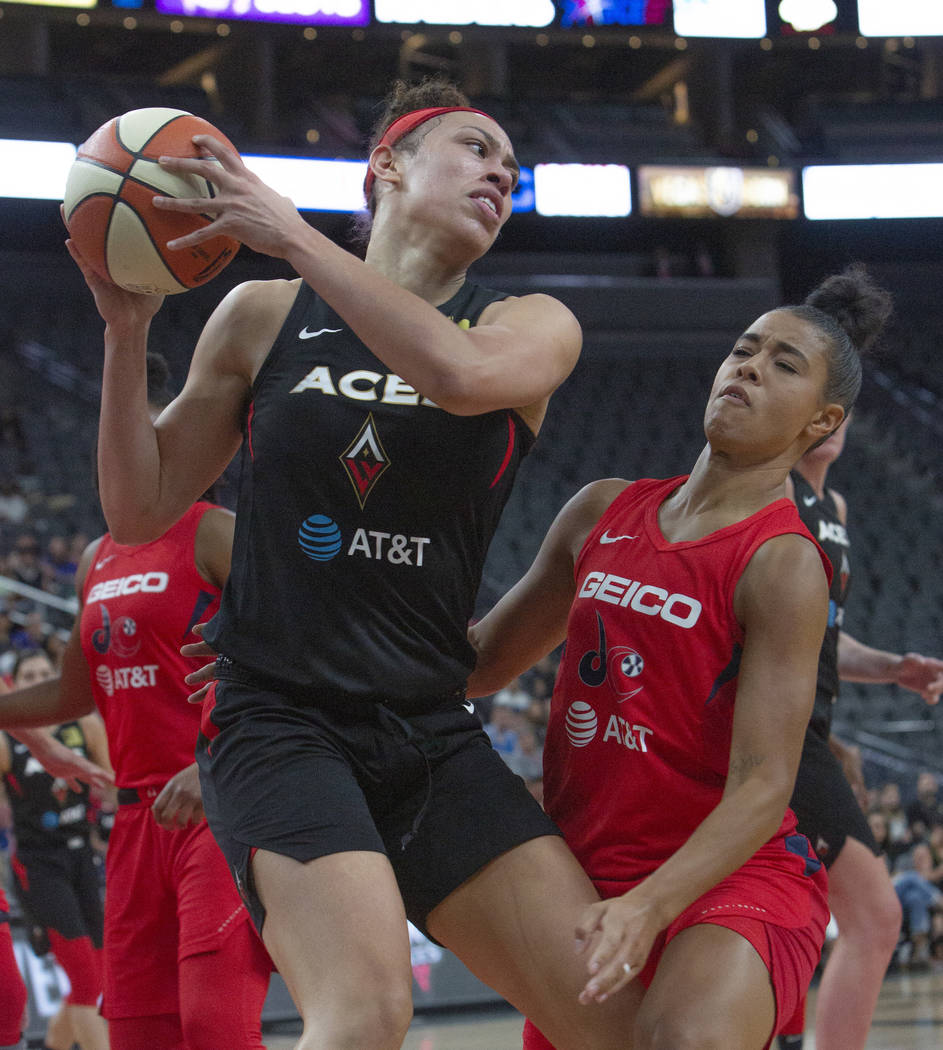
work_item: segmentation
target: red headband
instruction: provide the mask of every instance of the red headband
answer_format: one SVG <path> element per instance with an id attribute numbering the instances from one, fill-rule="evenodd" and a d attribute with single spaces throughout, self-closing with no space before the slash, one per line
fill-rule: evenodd
<path id="1" fill-rule="evenodd" d="M 407 112 L 392 122 L 384 133 L 378 145 L 394 146 L 398 142 L 422 124 L 434 117 L 453 112 L 472 112 L 493 119 L 481 110 L 472 107 L 454 106 L 452 107 L 430 107 Z M 372 169 L 368 166 L 364 182 L 364 195 L 368 200 L 375 178 Z"/>

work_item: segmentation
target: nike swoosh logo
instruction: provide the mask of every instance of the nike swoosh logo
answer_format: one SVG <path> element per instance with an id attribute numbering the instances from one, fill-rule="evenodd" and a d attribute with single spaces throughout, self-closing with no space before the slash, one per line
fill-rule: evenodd
<path id="1" fill-rule="evenodd" d="M 107 556 L 96 563 L 96 571 L 102 569 L 105 565 L 116 557 L 116 555 L 110 555 L 112 556 Z"/>
<path id="2" fill-rule="evenodd" d="M 465 701 L 462 705 L 469 713 L 474 714 L 475 712 L 475 708 L 474 704 L 470 701 Z"/>
<path id="3" fill-rule="evenodd" d="M 813 494 L 812 496 L 807 496 L 803 497 L 803 503 L 807 506 L 812 506 L 816 502 L 816 498 Z"/>
<path id="4" fill-rule="evenodd" d="M 327 333 L 338 333 L 344 330 L 342 329 L 336 329 L 324 328 L 313 332 L 308 330 L 307 325 L 298 333 L 298 338 L 304 340 L 314 338 Z"/>
<path id="5" fill-rule="evenodd" d="M 599 539 L 600 544 L 607 544 L 616 542 L 620 540 L 633 540 L 639 537 L 636 535 L 627 535 L 609 536 L 608 530 L 602 534 Z"/>

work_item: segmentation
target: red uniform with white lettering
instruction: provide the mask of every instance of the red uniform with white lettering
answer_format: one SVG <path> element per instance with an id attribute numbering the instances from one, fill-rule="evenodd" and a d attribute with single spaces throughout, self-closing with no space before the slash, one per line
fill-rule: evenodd
<path id="1" fill-rule="evenodd" d="M 150 808 L 167 781 L 193 762 L 202 709 L 188 703 L 184 676 L 200 664 L 179 655 L 180 645 L 194 639 L 191 628 L 217 612 L 221 590 L 201 577 L 195 562 L 195 544 L 200 521 L 212 505 L 200 501 L 158 540 L 139 546 L 122 546 L 104 535 L 85 581 L 80 632 L 96 702 L 104 718 L 120 802 L 110 840 L 106 872 L 104 993 L 101 1013 L 110 1020 L 112 1046 L 126 1050 L 149 1041 L 145 1029 L 159 1022 L 170 1032 L 190 1032 L 185 1045 L 204 1046 L 192 1040 L 192 1025 L 209 1029 L 211 1045 L 253 1050 L 261 1047 L 260 1016 L 269 978 L 268 958 L 253 930 L 222 855 L 205 822 L 171 832 L 159 827 Z M 218 995 L 206 996 L 200 960 L 210 960 Z"/>
<path id="2" fill-rule="evenodd" d="M 676 852 L 721 800 L 728 769 L 739 661 L 745 636 L 733 612 L 734 588 L 752 556 L 765 540 L 792 532 L 811 539 L 791 501 L 779 500 L 749 518 L 694 541 L 669 543 L 658 526 L 657 509 L 686 478 L 636 481 L 613 501 L 586 540 L 575 565 L 576 595 L 568 619 L 567 642 L 556 683 L 544 752 L 544 803 L 568 843 L 605 898 L 625 893 Z M 770 969 L 780 1011 L 805 986 L 814 968 L 827 920 L 824 872 L 788 809 L 776 834 L 743 866 L 684 911 L 656 943 L 641 979 L 647 986 L 666 943 L 683 928 L 706 920 L 735 929 L 753 942 Z M 768 935 L 770 927 L 784 928 L 800 940 L 784 948 Z M 530 1028 L 527 1048 L 546 1046 Z"/>
<path id="3" fill-rule="evenodd" d="M 149 544 L 134 546 L 117 545 L 108 533 L 102 539 L 84 585 L 81 642 L 90 669 L 96 704 L 104 719 L 118 788 L 160 787 L 183 767 L 192 763 L 201 714 L 199 706 L 187 704 L 183 677 L 195 668 L 194 662 L 181 656 L 178 648 L 187 641 L 194 641 L 191 627 L 210 618 L 218 609 L 220 590 L 200 577 L 194 562 L 194 542 L 199 521 L 212 504 L 198 502 L 165 535 Z"/>

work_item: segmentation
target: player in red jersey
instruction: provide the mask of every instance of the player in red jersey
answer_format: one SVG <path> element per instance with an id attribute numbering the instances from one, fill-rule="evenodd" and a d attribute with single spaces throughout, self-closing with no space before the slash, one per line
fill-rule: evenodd
<path id="1" fill-rule="evenodd" d="M 784 307 L 763 315 L 739 338 L 715 377 L 705 415 L 706 446 L 689 476 L 660 481 L 603 480 L 585 488 L 561 511 L 525 578 L 470 633 L 479 661 L 469 689 L 489 694 L 566 639 L 545 748 L 545 805 L 606 900 L 587 907 L 576 932 L 590 975 L 580 999 L 588 1004 L 617 995 L 630 998 L 635 1014 L 627 1046 L 765 1048 L 800 998 L 817 963 L 828 917 L 825 872 L 787 809 L 815 690 L 817 661 L 827 619 L 829 564 L 786 496 L 786 477 L 799 458 L 839 426 L 861 386 L 859 351 L 878 333 L 889 309 L 888 297 L 858 271 L 830 278 L 816 295 L 817 306 Z M 524 1035 L 529 1050 L 550 1045 L 530 1024 Z"/>
<path id="2" fill-rule="evenodd" d="M 79 567 L 76 584 L 83 604 L 64 655 L 61 679 L 0 697 L 0 722 L 4 727 L 53 723 L 79 717 L 98 706 L 105 723 L 120 801 L 107 861 L 103 1014 L 108 1018 L 111 1050 L 257 1050 L 261 1047 L 260 1018 L 271 970 L 269 958 L 256 935 L 203 815 L 194 753 L 201 712 L 186 703 L 182 679 L 192 665 L 178 651 L 193 625 L 214 612 L 230 565 L 233 514 L 201 500 L 158 540 L 139 546 L 120 546 L 107 534 L 89 545 Z M 150 404 L 155 416 L 166 397 Z"/>
<path id="3" fill-rule="evenodd" d="M 43 951 L 51 951 L 69 979 L 70 991 L 46 1027 L 45 1046 L 48 1050 L 69 1050 L 75 1041 L 82 1050 L 108 1050 L 107 1026 L 97 1011 L 101 987 L 102 903 L 97 859 L 92 845 L 89 788 L 81 785 L 76 791 L 44 769 L 25 744 L 0 732 L 0 773 L 12 810 L 16 845 L 11 861 L 15 891 L 28 924 L 47 942 Z M 109 767 L 104 725 L 95 713 L 50 729 L 64 746 L 94 759 L 100 767 Z M 20 688 L 55 677 L 55 670 L 44 649 L 22 650 L 13 668 L 14 685 Z"/>

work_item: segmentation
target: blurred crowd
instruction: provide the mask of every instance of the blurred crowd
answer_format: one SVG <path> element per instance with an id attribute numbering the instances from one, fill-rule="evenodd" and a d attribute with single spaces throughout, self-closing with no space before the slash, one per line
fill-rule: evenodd
<path id="1" fill-rule="evenodd" d="M 900 783 L 888 782 L 868 792 L 868 820 L 892 878 L 903 912 L 901 937 L 894 964 L 903 969 L 943 968 L 943 803 L 939 779 L 932 771 L 921 771 L 917 777 L 915 795 L 907 801 L 903 799 Z"/>

